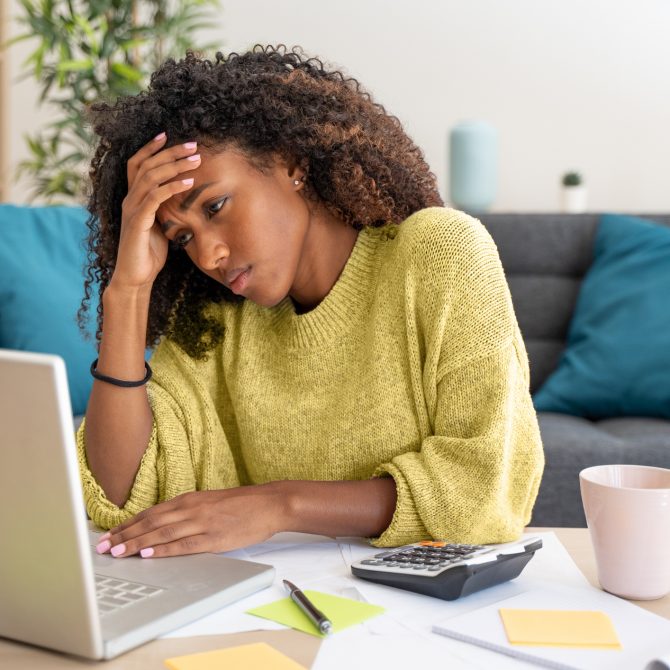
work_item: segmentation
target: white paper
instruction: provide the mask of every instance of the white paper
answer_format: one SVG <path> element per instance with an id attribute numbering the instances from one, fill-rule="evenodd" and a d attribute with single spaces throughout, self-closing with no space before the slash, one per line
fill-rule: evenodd
<path id="1" fill-rule="evenodd" d="M 551 582 L 546 582 L 524 593 L 467 614 L 440 622 L 435 627 L 436 632 L 469 637 L 475 643 L 497 647 L 499 651 L 526 660 L 534 658 L 537 665 L 575 670 L 631 670 L 644 667 L 647 662 L 656 655 L 665 651 L 670 640 L 670 621 L 593 587 L 587 586 L 576 588 Z M 622 646 L 621 650 L 583 649 L 542 646 L 514 645 L 508 642 L 499 611 L 501 607 L 516 609 L 593 610 L 605 612 L 611 619 Z"/>
<path id="2" fill-rule="evenodd" d="M 440 659 L 440 667 L 507 670 L 519 669 L 519 662 L 496 653 L 432 633 L 433 624 L 492 604 L 543 586 L 545 582 L 574 588 L 591 587 L 553 532 L 532 534 L 541 538 L 544 544 L 517 579 L 451 602 L 379 585 L 354 577 L 350 569 L 351 562 L 382 552 L 361 538 L 328 538 L 323 536 L 281 532 L 269 541 L 222 555 L 273 565 L 277 572 L 273 585 L 202 619 L 171 633 L 165 637 L 179 637 L 285 628 L 275 622 L 246 614 L 246 610 L 275 601 L 287 596 L 281 580 L 288 579 L 303 589 L 313 589 L 385 607 L 387 612 L 323 640 L 313 670 L 333 670 L 351 666 L 352 649 L 356 649 L 357 667 L 403 667 L 410 663 Z"/>

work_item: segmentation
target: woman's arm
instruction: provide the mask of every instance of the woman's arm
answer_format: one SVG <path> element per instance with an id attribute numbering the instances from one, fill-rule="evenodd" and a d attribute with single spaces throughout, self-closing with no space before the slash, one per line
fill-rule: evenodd
<path id="1" fill-rule="evenodd" d="M 285 501 L 283 515 L 282 530 L 335 536 L 375 537 L 381 535 L 391 522 L 396 506 L 396 485 L 392 477 L 384 477 L 369 480 L 357 481 L 284 481 L 275 483 L 284 493 L 283 497 Z"/>
<path id="2" fill-rule="evenodd" d="M 199 164 L 183 160 L 196 149 L 192 146 L 180 145 L 161 151 L 166 139 L 164 132 L 133 155 L 127 165 L 128 193 L 123 203 L 122 222 L 117 258 L 112 278 L 103 295 L 102 302 L 104 316 L 97 369 L 101 374 L 123 381 L 141 380 L 145 377 L 144 354 L 151 289 L 167 258 L 168 242 L 156 222 L 156 212 L 160 204 L 175 194 L 189 189 L 194 180 L 167 181 Z M 83 427 L 87 465 L 109 500 L 121 508 L 126 503 L 152 431 L 152 414 L 145 386 L 125 389 L 96 379 L 93 386 Z"/>
<path id="3" fill-rule="evenodd" d="M 163 557 L 196 553 L 229 551 L 267 540 L 277 532 L 290 531 L 335 536 L 373 536 L 381 534 L 393 518 L 396 502 L 395 481 L 389 477 L 362 481 L 280 481 L 221 490 L 189 492 L 147 509 L 104 536 L 97 550 L 101 553 L 110 551 L 118 557 L 140 553 L 144 557 Z"/>
<path id="4" fill-rule="evenodd" d="M 123 388 L 96 380 L 89 399 L 84 426 L 88 466 L 110 500 L 121 508 L 128 498 L 141 459 L 146 449 L 152 429 L 152 415 L 145 386 L 133 388 Z M 97 368 L 100 373 L 120 379 L 136 380 L 144 378 L 144 350 L 150 290 L 117 289 L 112 283 L 105 291 L 103 297 L 104 320 L 102 338 Z"/>

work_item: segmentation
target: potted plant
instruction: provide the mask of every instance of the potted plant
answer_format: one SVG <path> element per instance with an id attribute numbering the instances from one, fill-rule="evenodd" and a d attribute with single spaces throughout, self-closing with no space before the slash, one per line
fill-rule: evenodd
<path id="1" fill-rule="evenodd" d="M 48 103 L 54 111 L 53 120 L 35 133 L 25 137 L 31 156 L 19 165 L 18 172 L 30 177 L 33 188 L 32 197 L 39 197 L 47 202 L 80 202 L 86 197 L 86 167 L 95 143 L 92 131 L 86 122 L 86 108 L 96 100 L 115 100 L 120 95 L 135 94 L 145 87 L 152 71 L 167 57 L 182 57 L 187 49 L 207 50 L 220 45 L 194 44 L 197 30 L 217 24 L 219 14 L 213 10 L 219 7 L 219 0 L 177 0 L 169 3 L 162 0 L 96 0 L 90 3 L 79 0 L 20 0 L 23 11 L 18 20 L 25 28 L 25 32 L 2 46 L 6 47 L 19 40 L 36 40 L 36 47 L 24 64 L 24 77 L 34 77 L 41 89 L 40 104 Z"/>
<path id="2" fill-rule="evenodd" d="M 562 181 L 562 211 L 568 213 L 581 213 L 586 211 L 587 207 L 587 189 L 579 172 L 569 172 L 564 174 Z"/>

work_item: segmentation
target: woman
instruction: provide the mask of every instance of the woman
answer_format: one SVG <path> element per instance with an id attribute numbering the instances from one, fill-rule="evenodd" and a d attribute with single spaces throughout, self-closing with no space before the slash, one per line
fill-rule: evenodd
<path id="1" fill-rule="evenodd" d="M 392 546 L 429 538 L 478 543 L 516 539 L 530 517 L 543 466 L 540 436 L 528 389 L 528 361 L 495 245 L 478 221 L 442 204 L 424 157 L 400 127 L 357 83 L 294 50 L 256 47 L 250 52 L 206 61 L 190 53 L 181 62 L 168 61 L 153 75 L 148 92 L 93 107 L 100 142 L 92 163 L 91 228 L 88 296 L 93 279 L 100 281 L 99 358 L 91 367 L 95 380 L 85 419 L 77 436 L 87 510 L 95 523 L 110 530 L 98 544 L 98 552 L 159 557 L 206 551 L 224 551 L 259 542 L 282 530 L 371 538 L 374 546 Z M 144 363 L 145 345 L 157 345 L 149 366 Z"/>

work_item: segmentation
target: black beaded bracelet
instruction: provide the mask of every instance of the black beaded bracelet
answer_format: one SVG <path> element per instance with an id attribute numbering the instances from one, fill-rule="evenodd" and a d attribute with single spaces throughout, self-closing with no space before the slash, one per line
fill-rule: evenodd
<path id="1" fill-rule="evenodd" d="M 95 359 L 91 365 L 90 370 L 92 376 L 96 379 L 116 386 L 128 388 L 137 387 L 144 385 L 152 378 L 152 371 L 148 363 L 145 361 L 146 376 L 142 380 L 138 381 L 126 381 L 115 378 L 99 373 L 96 368 L 99 359 Z"/>

